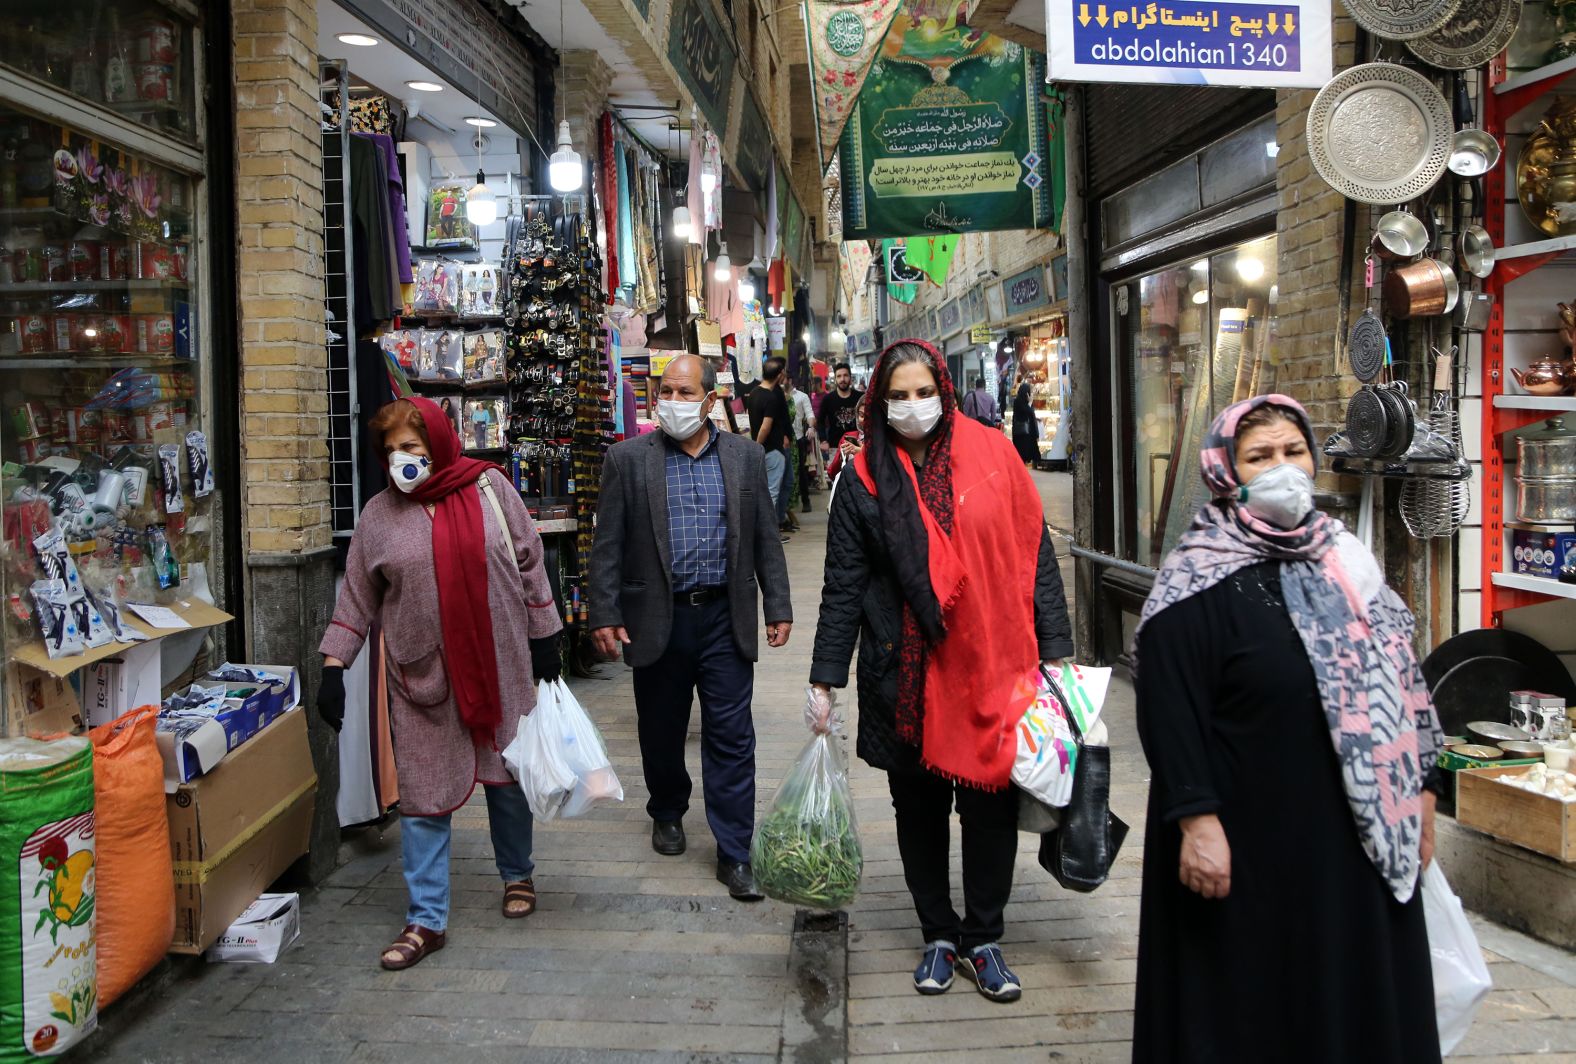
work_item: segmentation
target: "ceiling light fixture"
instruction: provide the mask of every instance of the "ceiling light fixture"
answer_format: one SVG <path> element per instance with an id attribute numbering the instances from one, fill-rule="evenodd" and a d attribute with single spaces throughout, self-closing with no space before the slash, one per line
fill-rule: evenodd
<path id="1" fill-rule="evenodd" d="M 377 38 L 361 33 L 348 32 L 335 35 L 339 43 L 359 47 L 373 47 L 380 43 Z"/>
<path id="2" fill-rule="evenodd" d="M 719 241 L 719 253 L 714 263 L 713 277 L 715 281 L 724 283 L 732 279 L 732 268 L 731 261 L 727 253 L 725 241 Z"/>
<path id="3" fill-rule="evenodd" d="M 692 229 L 690 213 L 687 207 L 682 203 L 674 208 L 672 215 L 671 230 L 674 237 L 680 239 L 686 239 L 690 236 Z"/>
<path id="4" fill-rule="evenodd" d="M 467 116 L 462 120 L 466 123 L 478 128 L 493 128 L 497 126 L 497 122 L 489 118 L 478 116 Z"/>
<path id="5" fill-rule="evenodd" d="M 753 302 L 756 297 L 756 286 L 752 275 L 746 270 L 739 278 L 738 284 L 739 296 L 742 302 Z"/>
<path id="6" fill-rule="evenodd" d="M 418 80 L 405 82 L 406 86 L 411 89 L 416 91 L 434 93 L 443 91 L 444 85 L 435 82 Z"/>
<path id="7" fill-rule="evenodd" d="M 557 193 L 564 194 L 575 192 L 581 188 L 584 178 L 584 167 L 581 157 L 574 149 L 567 120 L 561 120 L 559 124 L 557 147 L 549 162 L 549 184 Z M 564 2 L 560 0 L 560 31 L 558 56 L 559 64 L 559 83 L 563 85 L 563 59 L 567 41 L 564 22 Z"/>
<path id="8" fill-rule="evenodd" d="M 1263 261 L 1253 256 L 1239 256 L 1236 263 L 1237 272 L 1243 281 L 1251 283 L 1262 278 L 1265 272 L 1265 267 Z"/>
<path id="9" fill-rule="evenodd" d="M 486 186 L 484 173 L 479 169 L 476 176 L 476 184 L 468 191 L 465 208 L 467 219 L 473 224 L 479 227 L 490 225 L 497 219 L 498 213 L 497 196 Z"/>

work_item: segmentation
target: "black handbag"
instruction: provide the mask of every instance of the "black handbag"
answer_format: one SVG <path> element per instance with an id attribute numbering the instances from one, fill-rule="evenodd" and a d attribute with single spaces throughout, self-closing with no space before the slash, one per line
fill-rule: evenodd
<path id="1" fill-rule="evenodd" d="M 1055 830 L 1042 834 L 1038 862 L 1063 888 L 1084 893 L 1091 892 L 1105 882 L 1128 830 L 1128 825 L 1109 811 L 1110 771 L 1110 747 L 1086 745 L 1069 702 L 1054 678 L 1042 668 L 1041 672 L 1066 710 L 1068 724 L 1079 747 L 1069 804 L 1060 811 L 1060 824 Z"/>

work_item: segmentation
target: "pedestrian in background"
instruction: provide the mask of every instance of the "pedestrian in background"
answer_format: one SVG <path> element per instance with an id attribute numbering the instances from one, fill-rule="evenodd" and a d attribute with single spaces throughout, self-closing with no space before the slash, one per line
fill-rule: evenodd
<path id="1" fill-rule="evenodd" d="M 974 388 L 964 397 L 961 408 L 964 415 L 990 428 L 995 428 L 1001 423 L 995 399 L 988 392 L 984 378 L 979 376 L 976 380 Z"/>
<path id="2" fill-rule="evenodd" d="M 541 539 L 519 495 L 501 468 L 463 455 L 452 423 L 438 405 L 422 397 L 386 404 L 369 422 L 373 446 L 385 456 L 390 484 L 363 509 L 349 548 L 343 587 L 320 648 L 325 660 L 318 709 L 337 732 L 344 717 L 343 669 L 357 658 L 375 622 L 382 632 L 393 748 L 400 790 L 402 864 L 410 900 L 405 929 L 381 956 L 384 969 L 406 969 L 445 945 L 450 902 L 449 863 L 452 812 L 467 802 L 478 782 L 484 785 L 495 860 L 504 884 L 502 910 L 505 918 L 527 917 L 536 907 L 532 852 L 532 817 L 521 789 L 500 756 L 535 703 L 535 680 L 559 678 L 561 621 L 547 576 Z"/>
<path id="3" fill-rule="evenodd" d="M 928 344 L 906 339 L 883 352 L 864 411 L 864 445 L 840 479 L 832 504 L 822 597 L 810 681 L 823 709 L 832 688 L 846 687 L 851 656 L 858 641 L 858 755 L 887 773 L 904 873 L 921 926 L 924 952 L 913 983 L 921 995 L 945 992 L 960 966 L 988 999 L 1007 1003 L 1021 996 L 1020 982 L 1004 960 L 1000 945 L 1017 850 L 1017 794 L 1010 784 L 1016 729 L 1028 700 L 1014 692 L 1040 663 L 1057 664 L 1074 649 L 1062 585 L 1037 489 L 1003 436 L 959 415 L 944 359 Z M 949 880 L 950 816 L 955 802 L 962 824 L 964 916 L 953 909 Z"/>
<path id="4" fill-rule="evenodd" d="M 620 652 L 633 669 L 637 720 L 654 850 L 667 857 L 684 853 L 687 843 L 682 822 L 693 787 L 685 765 L 685 744 L 692 702 L 698 690 L 701 712 L 701 765 L 707 817 L 717 845 L 717 876 L 735 899 L 760 899 L 748 861 L 755 814 L 755 736 L 752 715 L 754 663 L 758 656 L 757 588 L 767 621 L 767 645 L 781 648 L 789 639 L 792 617 L 787 571 L 761 449 L 737 436 L 718 431 L 708 415 L 717 400 L 715 368 L 695 355 L 681 355 L 669 364 L 660 381 L 658 411 L 661 431 L 616 444 L 606 455 L 591 563 L 589 621 L 597 650 L 608 659 Z"/>
<path id="5" fill-rule="evenodd" d="M 1133 1059 L 1137 1061 L 1440 1061 L 1429 945 L 1417 880 L 1431 857 L 1440 728 L 1412 648 L 1414 620 L 1366 548 L 1337 521 L 1313 508 L 1316 445 L 1306 412 L 1290 397 L 1268 394 L 1231 405 L 1217 417 L 1200 453 L 1201 472 L 1211 497 L 1164 563 L 1142 613 L 1135 644 L 1138 725 L 1152 774 L 1145 839 Z"/>
<path id="6" fill-rule="evenodd" d="M 1030 384 L 1026 380 L 1020 384 L 1013 403 L 1012 441 L 1020 459 L 1026 465 L 1031 465 L 1039 456 L 1038 441 L 1040 433 L 1039 426 L 1032 402 Z"/>
<path id="7" fill-rule="evenodd" d="M 864 393 L 854 388 L 852 373 L 848 363 L 836 364 L 833 371 L 834 389 L 823 401 L 817 415 L 817 434 L 827 460 L 831 458 L 830 450 L 840 447 L 849 434 L 857 432 L 860 426 L 859 407 Z"/>
<path id="8" fill-rule="evenodd" d="M 753 438 L 766 450 L 765 463 L 771 502 L 777 517 L 779 531 L 788 531 L 787 510 L 791 470 L 789 462 L 789 444 L 791 429 L 791 410 L 781 386 L 787 360 L 774 355 L 763 363 L 761 380 L 748 396 L 747 404 Z"/>
<path id="9" fill-rule="evenodd" d="M 814 411 L 808 396 L 794 384 L 791 377 L 785 375 L 785 387 L 789 401 L 792 407 L 793 465 L 797 480 L 795 497 L 804 513 L 810 512 L 811 458 L 815 444 L 814 438 L 815 426 Z M 798 524 L 790 506 L 789 517 L 794 529 L 798 531 Z"/>

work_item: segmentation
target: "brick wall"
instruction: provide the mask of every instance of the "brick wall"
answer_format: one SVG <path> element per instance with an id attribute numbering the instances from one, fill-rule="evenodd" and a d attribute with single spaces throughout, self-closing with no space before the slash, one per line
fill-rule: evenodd
<path id="1" fill-rule="evenodd" d="M 237 0 L 234 10 L 237 208 L 242 434 L 243 522 L 246 552 L 302 552 L 330 544 L 327 404 L 324 341 L 321 147 L 317 112 L 316 11 L 314 0 Z"/>

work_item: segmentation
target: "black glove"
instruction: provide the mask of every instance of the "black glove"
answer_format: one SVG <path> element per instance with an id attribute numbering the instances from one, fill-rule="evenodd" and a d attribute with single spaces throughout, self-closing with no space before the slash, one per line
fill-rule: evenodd
<path id="1" fill-rule="evenodd" d="M 561 645 L 561 631 L 547 637 L 529 640 L 533 674 L 537 680 L 552 682 L 560 679 L 562 672 Z"/>
<path id="2" fill-rule="evenodd" d="M 341 731 L 344 719 L 346 699 L 342 667 L 325 665 L 322 670 L 318 691 L 317 706 L 319 714 L 326 724 L 337 733 Z"/>

